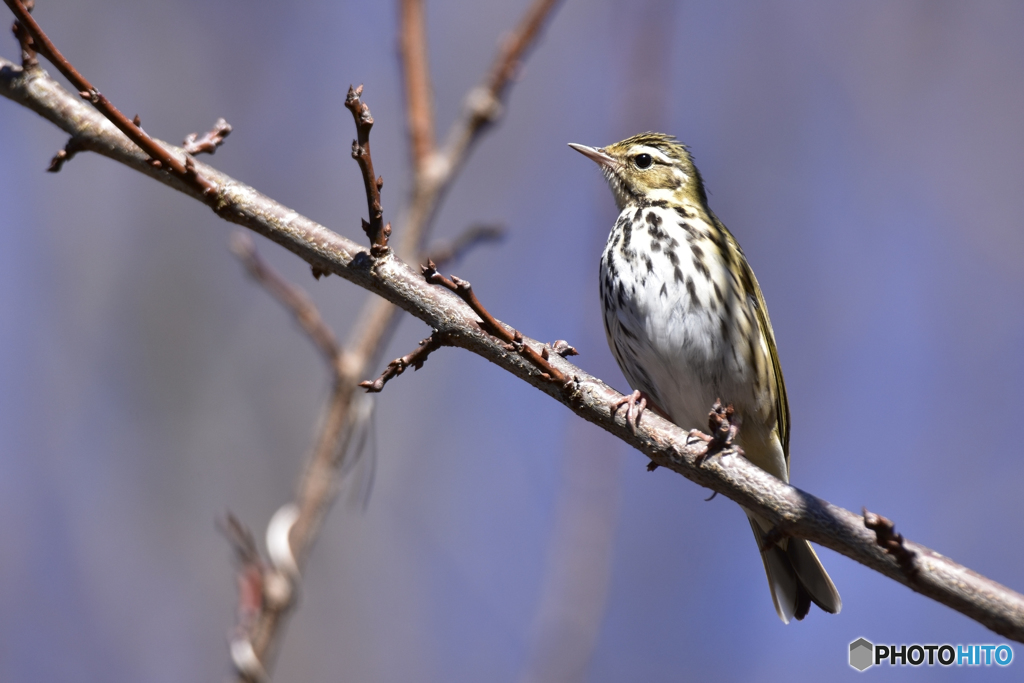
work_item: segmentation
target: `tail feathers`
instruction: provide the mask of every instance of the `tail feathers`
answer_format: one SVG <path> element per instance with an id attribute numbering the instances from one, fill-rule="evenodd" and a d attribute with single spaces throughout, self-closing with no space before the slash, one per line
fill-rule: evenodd
<path id="1" fill-rule="evenodd" d="M 793 619 L 802 620 L 808 613 L 812 602 L 828 613 L 838 613 L 841 609 L 841 599 L 834 585 L 808 542 L 802 539 L 791 538 L 782 540 L 761 554 L 776 612 L 784 624 Z M 752 515 L 748 515 L 749 520 L 759 548 L 763 547 L 767 523 L 760 521 Z"/>

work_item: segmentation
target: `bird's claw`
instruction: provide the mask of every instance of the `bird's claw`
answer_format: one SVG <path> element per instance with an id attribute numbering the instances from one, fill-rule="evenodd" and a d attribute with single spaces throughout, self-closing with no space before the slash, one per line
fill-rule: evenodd
<path id="1" fill-rule="evenodd" d="M 630 428 L 632 433 L 636 435 L 640 420 L 644 411 L 647 407 L 647 398 L 643 392 L 637 390 L 619 399 L 612 405 L 611 414 L 614 416 L 623 405 L 627 405 L 626 421 Z"/>
<path id="2" fill-rule="evenodd" d="M 732 404 L 723 406 L 720 400 L 716 400 L 709 415 L 709 427 L 710 435 L 704 434 L 696 430 L 691 430 L 689 436 L 703 441 L 707 444 L 703 453 L 697 457 L 697 464 L 701 465 L 708 456 L 732 446 L 739 429 L 739 421 Z"/>

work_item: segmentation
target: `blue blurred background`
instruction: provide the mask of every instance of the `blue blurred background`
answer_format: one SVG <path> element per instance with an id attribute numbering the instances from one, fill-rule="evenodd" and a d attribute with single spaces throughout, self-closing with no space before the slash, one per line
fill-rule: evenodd
<path id="1" fill-rule="evenodd" d="M 905 535 L 1018 590 L 1024 588 L 1024 461 L 1014 425 L 1024 412 L 1024 4 L 1013 2 L 570 2 L 557 13 L 514 88 L 504 122 L 480 144 L 437 218 L 438 239 L 485 220 L 509 227 L 504 244 L 479 249 L 457 267 L 497 315 L 537 339 L 570 339 L 583 367 L 625 390 L 599 324 L 596 260 L 616 212 L 599 172 L 565 143 L 603 145 L 653 127 L 691 144 L 717 212 L 741 242 L 762 284 L 774 323 L 792 405 L 793 484 L 842 506 L 885 513 Z M 225 245 L 231 229 L 203 206 L 106 159 L 84 153 L 54 176 L 42 172 L 66 137 L 36 114 L 0 101 L 0 548 L 0 681 L 218 681 L 230 675 L 226 647 L 236 599 L 230 552 L 213 523 L 229 509 L 257 531 L 291 495 L 329 387 L 319 358 L 285 313 L 245 276 Z M 777 620 L 745 518 L 736 506 L 667 471 L 645 472 L 646 460 L 532 388 L 465 351 L 442 350 L 420 372 L 403 375 L 380 396 L 375 426 L 376 480 L 368 505 L 336 505 L 312 559 L 299 610 L 283 642 L 277 681 L 808 681 L 853 679 L 847 644 L 861 636 L 878 643 L 998 643 L 1004 640 L 968 619 L 826 549 L 820 554 L 845 599 L 843 613 L 784 626 Z M 394 219 L 408 192 L 407 148 L 392 3 L 148 0 L 59 3 L 41 0 L 35 15 L 72 62 L 129 115 L 139 113 L 148 132 L 175 142 L 224 115 L 236 130 L 211 163 L 351 238 L 366 210 L 357 167 L 347 156 L 353 125 L 342 105 L 347 85 L 362 82 L 375 118 L 372 149 L 384 186 L 385 218 Z M 436 1 L 427 6 L 439 132 L 444 132 L 526 3 Z M 262 254 L 311 294 L 342 337 L 366 294 L 335 277 L 314 282 L 302 261 L 261 240 Z M 1017 661 L 1005 669 L 874 669 L 866 676 L 951 681 L 1020 676 L 1024 650 L 1016 645 Z M 407 317 L 384 358 L 402 355 L 427 331 Z M 1 53 L 16 59 L 16 43 L 7 37 Z"/>

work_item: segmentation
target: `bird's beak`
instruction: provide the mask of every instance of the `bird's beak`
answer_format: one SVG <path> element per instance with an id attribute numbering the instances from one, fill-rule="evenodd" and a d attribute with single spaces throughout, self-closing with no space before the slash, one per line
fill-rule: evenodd
<path id="1" fill-rule="evenodd" d="M 570 147 L 604 167 L 610 168 L 614 168 L 618 166 L 618 162 L 612 157 L 603 151 L 603 149 L 590 147 L 574 143 L 568 143 Z"/>

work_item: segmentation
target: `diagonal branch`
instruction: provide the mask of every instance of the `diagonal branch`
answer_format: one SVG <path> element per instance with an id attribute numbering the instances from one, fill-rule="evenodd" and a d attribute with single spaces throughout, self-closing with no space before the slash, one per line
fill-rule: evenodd
<path id="1" fill-rule="evenodd" d="M 463 115 L 449 129 L 443 150 L 435 152 L 424 165 L 424 172 L 417 175 L 410 203 L 403 220 L 399 222 L 402 237 L 398 254 L 402 259 L 413 260 L 419 255 L 427 229 L 432 222 L 442 197 L 463 166 L 471 148 L 487 127 L 500 119 L 512 78 L 529 49 L 536 43 L 542 28 L 551 16 L 560 0 L 534 0 L 517 26 L 503 42 L 489 72 L 481 84 L 470 90 L 465 99 Z"/>
<path id="2" fill-rule="evenodd" d="M 238 231 L 231 235 L 231 250 L 238 257 L 252 277 L 258 282 L 276 299 L 291 312 L 304 331 L 318 349 L 332 370 L 336 372 L 342 352 L 332 330 L 328 327 L 307 293 L 298 287 L 288 282 L 267 264 L 258 253 L 251 236 L 244 232 Z"/>
<path id="3" fill-rule="evenodd" d="M 212 203 L 216 187 L 203 175 L 197 173 L 186 158 L 184 162 L 170 153 L 166 145 L 162 145 L 145 133 L 137 123 L 129 120 L 81 74 L 68 61 L 53 44 L 39 26 L 21 0 L 4 0 L 15 15 L 19 23 L 32 39 L 32 47 L 54 65 L 79 91 L 80 96 L 90 102 L 127 137 L 147 154 L 152 165 L 157 168 L 162 168 L 199 189 L 207 203 Z"/>
<path id="4" fill-rule="evenodd" d="M 896 558 L 878 545 L 875 532 L 865 527 L 863 517 L 784 483 L 727 449 L 698 462 L 707 449 L 703 442 L 688 446 L 687 431 L 648 411 L 634 434 L 620 412 L 612 416 L 608 408 L 622 396 L 603 382 L 555 354 L 548 361 L 561 372 L 577 379 L 571 393 L 544 379 L 535 365 L 518 354 L 509 354 L 502 343 L 479 327 L 476 313 L 453 292 L 427 284 L 420 274 L 390 254 L 373 262 L 364 248 L 208 166 L 196 162 L 197 171 L 211 178 L 218 185 L 218 215 L 272 239 L 322 271 L 338 275 L 389 300 L 448 337 L 452 344 L 477 354 L 536 387 L 576 413 L 634 447 L 656 463 L 721 494 L 760 515 L 793 536 L 805 538 L 836 551 L 970 617 L 1006 638 L 1024 643 L 1024 596 L 910 540 L 901 544 L 914 558 L 917 574 L 910 578 Z M 65 91 L 41 70 L 26 70 L 0 58 L 0 94 L 33 109 L 82 141 L 83 147 L 112 158 L 201 201 L 202 193 L 193 186 L 152 168 L 145 154 L 123 137 L 109 122 Z M 293 544 L 299 531 L 298 524 L 292 532 Z"/>

